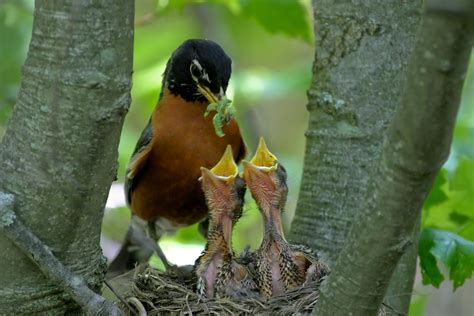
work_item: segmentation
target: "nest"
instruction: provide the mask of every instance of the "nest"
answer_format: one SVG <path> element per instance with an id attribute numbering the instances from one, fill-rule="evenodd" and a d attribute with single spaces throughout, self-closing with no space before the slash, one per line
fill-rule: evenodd
<path id="1" fill-rule="evenodd" d="M 302 314 L 310 314 L 318 301 L 320 281 L 313 281 L 304 286 L 289 291 L 283 295 L 274 297 L 267 301 L 252 299 L 237 301 L 228 298 L 202 299 L 194 292 L 193 287 L 194 281 L 190 278 L 180 279 L 175 276 L 157 270 L 150 267 L 146 267 L 140 271 L 136 271 L 133 280 L 132 291 L 126 298 L 127 302 L 141 315 L 155 315 L 167 313 L 176 314 L 241 314 L 259 314 L 263 313 L 283 315 Z"/>

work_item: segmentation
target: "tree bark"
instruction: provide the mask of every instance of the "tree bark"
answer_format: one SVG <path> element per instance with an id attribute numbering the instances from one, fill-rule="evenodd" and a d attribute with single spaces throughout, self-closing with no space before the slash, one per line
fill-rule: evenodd
<path id="1" fill-rule="evenodd" d="M 24 65 L 20 92 L 0 148 L 0 190 L 15 197 L 15 216 L 37 236 L 68 269 L 84 278 L 91 289 L 99 291 L 106 268 L 99 244 L 101 222 L 108 191 L 117 169 L 117 148 L 124 117 L 129 107 L 132 69 L 134 2 L 126 0 L 82 1 L 44 1 L 36 0 L 33 33 L 27 59 Z M 58 284 L 47 278 L 30 259 L 5 236 L 0 235 L 0 285 L 0 314 L 51 313 L 58 314 L 73 311 L 77 306 Z"/>
<path id="2" fill-rule="evenodd" d="M 344 244 L 357 208 L 363 203 L 368 184 L 368 177 L 376 158 L 380 154 L 384 132 L 391 121 L 401 93 L 410 55 L 414 46 L 415 36 L 421 15 L 422 1 L 362 1 L 357 4 L 347 1 L 314 0 L 315 38 L 315 57 L 312 86 L 308 92 L 310 118 L 307 134 L 305 161 L 299 199 L 289 240 L 308 245 L 318 252 L 327 263 L 332 267 Z M 406 310 L 409 305 L 415 270 L 417 251 L 413 243 L 399 268 L 400 273 L 394 275 L 388 303 L 396 310 Z"/>
<path id="3" fill-rule="evenodd" d="M 319 253 L 324 260 L 333 265 L 344 244 L 356 210 L 363 201 L 367 189 L 369 173 L 376 157 L 380 154 L 383 134 L 392 118 L 402 91 L 402 86 L 420 17 L 422 1 L 412 1 L 405 3 L 397 1 L 364 1 L 357 5 L 347 1 L 314 0 L 313 4 L 315 20 L 315 57 L 313 83 L 308 93 L 310 118 L 308 129 L 305 159 L 300 195 L 290 236 L 292 241 L 309 245 Z M 396 285 L 390 293 L 391 298 L 403 296 L 404 302 L 397 300 L 394 309 L 401 309 L 408 304 L 412 292 L 405 292 L 413 283 L 404 276 L 401 281 L 394 277 Z M 400 267 L 400 271 L 413 273 L 409 279 L 413 279 L 415 270 L 412 265 L 416 256 L 416 250 L 413 244 L 411 258 L 407 256 L 407 264 Z M 393 299 L 388 303 L 395 304 Z"/>
<path id="4" fill-rule="evenodd" d="M 420 222 L 421 218 L 418 218 L 414 228 L 410 239 L 412 243 L 408 245 L 405 252 L 400 259 L 391 278 L 387 291 L 384 302 L 388 308 L 386 308 L 386 316 L 401 316 L 408 315 L 413 289 L 415 279 L 418 254 L 418 243 L 420 232 Z"/>
<path id="5" fill-rule="evenodd" d="M 436 175 L 448 156 L 463 83 L 474 39 L 474 9 L 462 11 L 430 6 L 431 1 L 427 1 L 427 11 L 417 37 L 416 49 L 410 64 L 403 97 L 385 138 L 381 155 L 371 175 L 369 185 L 360 209 L 351 229 L 344 247 L 326 284 L 322 287 L 317 308 L 317 315 L 344 315 L 350 312 L 353 315 L 376 315 L 386 292 L 392 274 L 407 245 L 418 241 L 412 240 L 414 227 L 419 219 L 423 202 L 433 183 Z"/>
<path id="6" fill-rule="evenodd" d="M 356 4 L 352 1 L 314 0 L 315 34 L 315 61 L 313 67 L 313 81 L 308 93 L 308 109 L 310 113 L 304 167 L 299 198 L 290 236 L 293 242 L 306 244 L 316 250 L 332 266 L 344 244 L 356 210 L 363 203 L 368 184 L 368 177 L 375 159 L 380 154 L 383 134 L 392 118 L 400 96 L 410 54 L 412 50 L 421 12 L 422 0 L 400 1 L 393 0 L 385 1 L 361 0 Z"/>

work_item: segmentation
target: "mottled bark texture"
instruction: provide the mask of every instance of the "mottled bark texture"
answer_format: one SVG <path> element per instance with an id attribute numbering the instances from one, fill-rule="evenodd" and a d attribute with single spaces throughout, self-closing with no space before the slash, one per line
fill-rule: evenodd
<path id="1" fill-rule="evenodd" d="M 420 219 L 419 217 L 410 237 L 411 244 L 407 245 L 406 250 L 402 255 L 393 273 L 385 296 L 384 303 L 387 307 L 385 310 L 387 316 L 403 316 L 408 315 L 413 289 L 415 279 L 418 255 L 418 241 L 420 233 Z"/>
<path id="2" fill-rule="evenodd" d="M 385 130 L 392 118 L 400 96 L 421 13 L 422 0 L 403 1 L 387 0 L 382 1 L 364 0 L 355 3 L 351 1 L 314 0 L 315 36 L 315 61 L 313 67 L 313 81 L 308 93 L 310 118 L 307 132 L 306 154 L 299 199 L 290 236 L 292 241 L 309 245 L 314 249 L 332 266 L 342 248 L 357 209 L 363 203 L 368 184 L 368 178 L 374 162 L 380 153 Z M 412 246 L 399 269 L 402 274 L 401 279 L 394 277 L 394 285 L 389 294 L 391 298 L 398 298 L 388 302 L 397 310 L 405 310 L 412 293 L 406 289 L 411 288 L 415 271 L 416 249 Z M 408 278 L 406 272 L 412 274 Z"/>
<path id="3" fill-rule="evenodd" d="M 440 9 L 438 5 L 433 9 L 427 0 L 427 10 L 417 36 L 416 47 L 409 66 L 403 94 L 397 111 L 384 139 L 382 151 L 371 173 L 368 189 L 352 226 L 345 245 L 326 283 L 322 288 L 316 314 L 321 315 L 376 315 L 386 292 L 390 279 L 398 261 L 412 241 L 413 230 L 420 216 L 420 212 L 425 198 L 431 187 L 436 175 L 448 156 L 464 78 L 474 39 L 474 11 L 452 11 L 448 9 Z"/>
<path id="4" fill-rule="evenodd" d="M 21 223 L 14 212 L 15 204 L 15 199 L 13 195 L 0 192 L 0 232 L 6 236 L 34 262 L 36 263 L 43 274 L 57 284 L 61 285 L 74 301 L 86 312 L 91 315 L 125 315 L 116 305 L 111 302 L 106 301 L 102 296 L 90 289 L 85 279 L 75 274 L 67 267 L 60 262 L 46 245 L 26 227 Z"/>
<path id="5" fill-rule="evenodd" d="M 99 291 L 105 271 L 105 260 L 101 252 L 99 242 L 103 210 L 110 185 L 115 178 L 117 165 L 117 148 L 124 117 L 129 106 L 132 68 L 134 1 L 125 0 L 81 1 L 37 1 L 35 7 L 33 33 L 27 58 L 23 69 L 20 92 L 0 148 L 0 191 L 14 195 L 16 217 L 48 247 L 56 257 L 74 273 L 84 278 L 92 290 Z M 0 314 L 48 313 L 59 314 L 75 310 L 77 306 L 58 284 L 44 275 L 36 265 L 4 235 L 0 235 Z"/>
<path id="6" fill-rule="evenodd" d="M 399 1 L 395 0 L 364 0 L 356 1 L 314 0 L 315 34 L 315 61 L 313 67 L 314 76 L 308 95 L 309 99 L 308 108 L 310 115 L 307 137 L 305 160 L 300 194 L 290 236 L 291 241 L 307 244 L 317 251 L 331 266 L 343 246 L 355 212 L 364 201 L 368 183 L 368 176 L 381 150 L 382 136 L 392 118 L 400 96 L 421 13 L 422 0 Z"/>

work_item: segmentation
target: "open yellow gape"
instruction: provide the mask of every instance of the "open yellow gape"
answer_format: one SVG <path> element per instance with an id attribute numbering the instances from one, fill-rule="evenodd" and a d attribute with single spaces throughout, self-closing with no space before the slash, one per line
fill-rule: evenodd
<path id="1" fill-rule="evenodd" d="M 212 174 L 220 179 L 224 180 L 228 180 L 233 179 L 238 175 L 238 169 L 237 165 L 234 160 L 231 145 L 228 145 L 223 155 L 217 164 L 213 168 L 209 170 Z M 201 170 L 207 170 L 207 168 L 201 167 Z M 200 180 L 203 178 L 201 177 L 198 179 Z"/>
<path id="2" fill-rule="evenodd" d="M 261 137 L 255 154 L 253 158 L 249 162 L 263 171 L 269 171 L 276 170 L 278 165 L 278 160 L 276 156 L 270 152 L 265 142 L 263 137 Z"/>

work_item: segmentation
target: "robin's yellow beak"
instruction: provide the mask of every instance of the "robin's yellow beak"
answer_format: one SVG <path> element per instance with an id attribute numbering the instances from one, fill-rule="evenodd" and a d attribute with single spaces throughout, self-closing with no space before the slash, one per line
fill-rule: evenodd
<path id="1" fill-rule="evenodd" d="M 224 95 L 225 94 L 215 94 L 206 86 L 200 83 L 197 83 L 197 89 L 211 104 L 213 103 L 217 103 L 221 100 Z"/>

